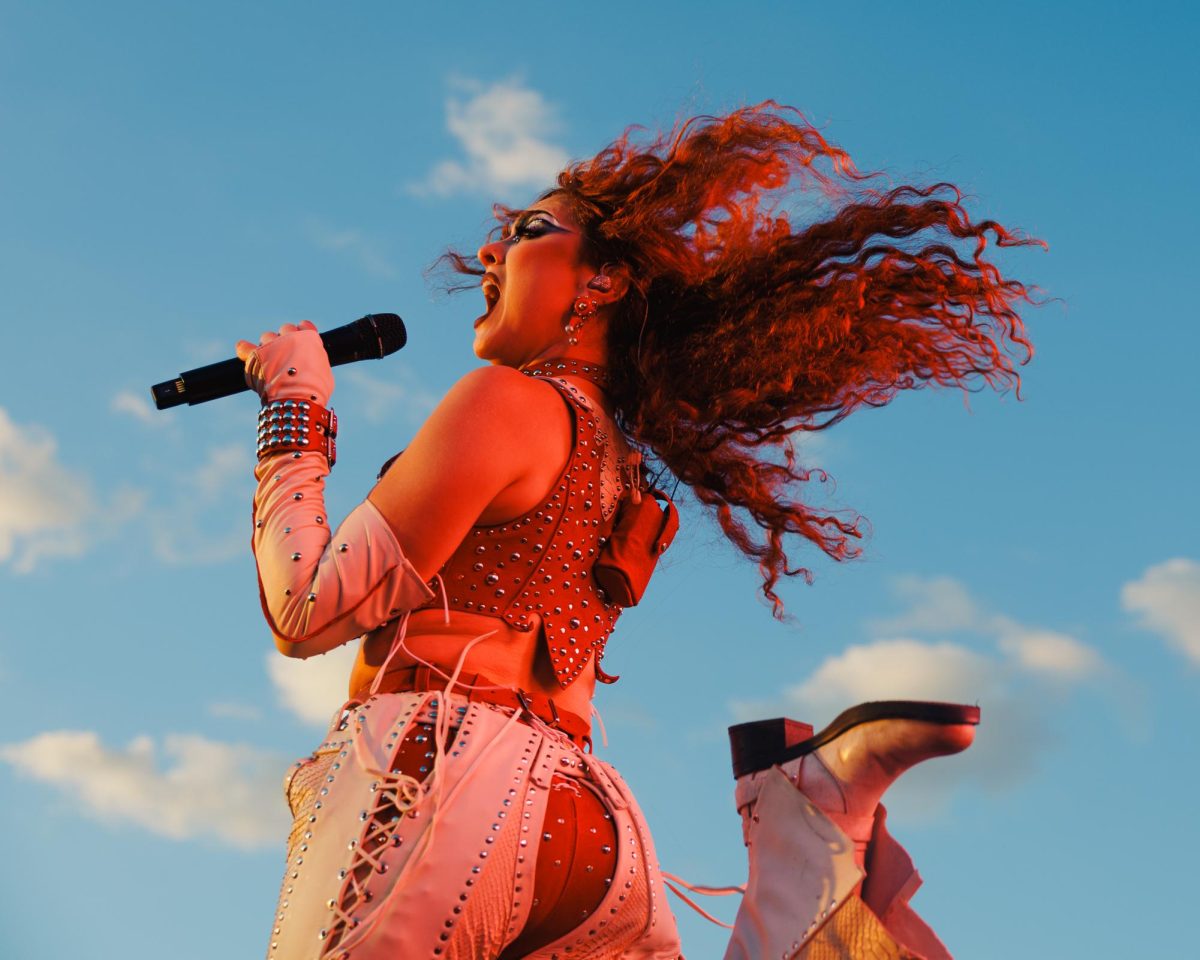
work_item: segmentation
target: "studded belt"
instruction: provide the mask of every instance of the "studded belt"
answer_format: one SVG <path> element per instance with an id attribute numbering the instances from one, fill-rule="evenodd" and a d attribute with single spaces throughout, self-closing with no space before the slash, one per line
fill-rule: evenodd
<path id="1" fill-rule="evenodd" d="M 469 700 L 514 709 L 536 716 L 547 725 L 560 731 L 581 747 L 591 747 L 590 723 L 577 714 L 557 707 L 553 699 L 538 693 L 512 689 L 495 683 L 486 677 L 476 673 L 461 673 L 451 691 Z M 417 692 L 440 691 L 445 689 L 447 677 L 427 666 L 418 665 L 388 671 L 383 685 L 386 692 Z M 369 695 L 369 683 L 353 693 L 353 699 L 365 700 Z"/>

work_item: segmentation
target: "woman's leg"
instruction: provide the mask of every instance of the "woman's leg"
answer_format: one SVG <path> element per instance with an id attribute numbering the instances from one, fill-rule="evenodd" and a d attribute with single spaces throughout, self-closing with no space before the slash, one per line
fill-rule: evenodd
<path id="1" fill-rule="evenodd" d="M 735 772 L 741 773 L 736 793 L 750 859 L 750 877 L 725 960 L 775 956 L 811 960 L 863 958 L 918 958 L 948 960 L 947 950 L 907 904 L 921 882 L 906 853 L 886 832 L 886 813 L 879 802 L 885 790 L 904 770 L 923 760 L 960 751 L 970 745 L 979 713 L 973 708 L 901 702 L 863 705 L 842 715 L 822 733 L 798 743 L 786 743 L 781 721 L 732 731 L 735 748 Z M 756 741 L 739 743 L 739 736 Z"/>
<path id="2" fill-rule="evenodd" d="M 510 714 L 454 698 L 438 720 L 434 697 L 426 694 L 387 694 L 353 709 L 313 758 L 298 769 L 291 791 L 297 845 L 290 853 L 269 957 L 285 960 L 340 960 L 346 953 L 358 960 L 493 958 L 519 933 L 529 908 L 529 896 L 518 891 L 530 876 L 536 849 L 520 845 L 544 818 L 546 789 L 533 770 L 545 737 Z M 439 732 L 447 737 L 439 749 Z"/>

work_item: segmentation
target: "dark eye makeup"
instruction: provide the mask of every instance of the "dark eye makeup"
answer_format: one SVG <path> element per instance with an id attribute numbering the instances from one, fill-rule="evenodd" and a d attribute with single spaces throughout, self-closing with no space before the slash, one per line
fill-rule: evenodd
<path id="1" fill-rule="evenodd" d="M 503 239 L 507 240 L 518 241 L 522 239 L 532 239 L 553 232 L 568 232 L 551 222 L 542 211 L 531 211 L 515 219 L 509 226 L 504 234 Z"/>

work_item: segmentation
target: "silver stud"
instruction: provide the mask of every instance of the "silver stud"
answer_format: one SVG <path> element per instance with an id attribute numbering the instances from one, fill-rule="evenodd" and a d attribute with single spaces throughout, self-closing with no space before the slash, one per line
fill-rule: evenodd
<path id="1" fill-rule="evenodd" d="M 339 552 L 344 553 L 348 551 L 348 544 L 344 543 L 339 545 L 338 550 Z"/>
<path id="2" fill-rule="evenodd" d="M 299 561 L 301 558 L 301 553 L 297 552 L 292 554 L 291 559 L 294 561 Z"/>

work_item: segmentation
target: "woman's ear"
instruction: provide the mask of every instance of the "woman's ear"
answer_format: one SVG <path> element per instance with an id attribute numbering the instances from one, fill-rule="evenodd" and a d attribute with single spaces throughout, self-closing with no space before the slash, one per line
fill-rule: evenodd
<path id="1" fill-rule="evenodd" d="M 619 263 L 611 262 L 603 265 L 600 269 L 587 283 L 588 292 L 601 306 L 615 303 L 622 299 L 628 290 L 630 277 L 628 267 Z"/>

